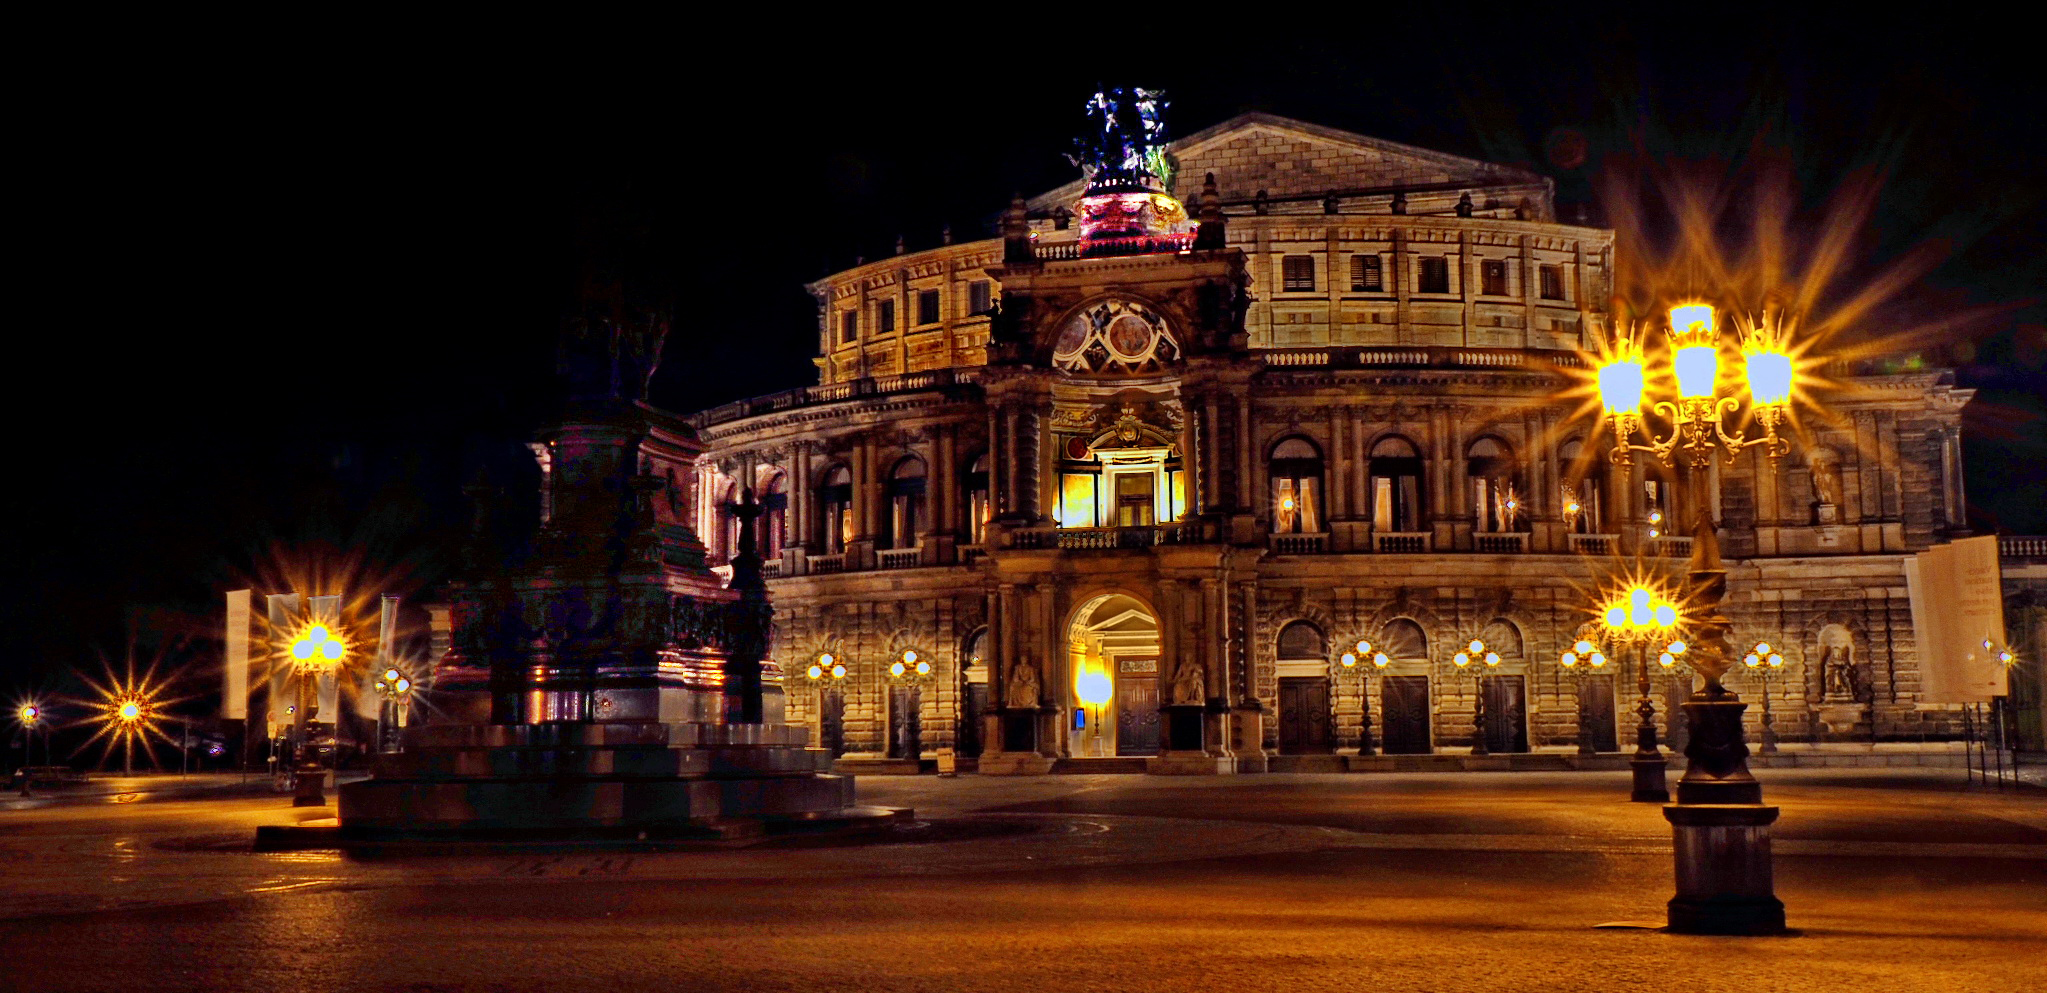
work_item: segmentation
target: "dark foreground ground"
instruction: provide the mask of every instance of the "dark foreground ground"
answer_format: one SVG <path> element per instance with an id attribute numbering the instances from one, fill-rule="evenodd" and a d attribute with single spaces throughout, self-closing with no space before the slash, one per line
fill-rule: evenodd
<path id="1" fill-rule="evenodd" d="M 348 860 L 332 853 L 251 854 L 245 844 L 255 825 L 315 815 L 264 795 L 97 797 L 0 811 L 0 989 L 40 990 L 879 990 L 1686 990 L 2002 991 L 2047 988 L 2047 793 L 1964 789 L 1957 770 L 1784 771 L 1765 776 L 1770 800 L 1783 806 L 1775 870 L 1796 936 L 1765 939 L 1684 937 L 1609 923 L 1660 923 L 1671 875 L 1668 830 L 1655 806 L 1626 803 L 1623 773 L 863 780 L 863 801 L 914 807 L 933 824 L 898 844 L 655 854 L 599 851 Z"/>

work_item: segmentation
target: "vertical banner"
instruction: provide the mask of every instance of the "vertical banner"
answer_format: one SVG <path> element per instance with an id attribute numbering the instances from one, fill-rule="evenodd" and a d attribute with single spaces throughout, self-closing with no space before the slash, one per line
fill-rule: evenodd
<path id="1" fill-rule="evenodd" d="M 400 597 L 393 595 L 384 595 L 381 599 L 377 639 L 372 664 L 363 667 L 360 678 L 356 680 L 358 717 L 373 720 L 380 719 L 382 698 L 375 684 L 385 671 L 393 665 L 396 621 Z"/>
<path id="2" fill-rule="evenodd" d="M 249 685 L 251 667 L 250 650 L 252 590 L 227 591 L 225 601 L 225 628 L 224 633 L 222 717 L 229 720 L 246 719 L 248 715 Z"/>
<path id="3" fill-rule="evenodd" d="M 1915 635 L 1920 659 L 1921 701 L 1932 703 L 1980 703 L 2008 693 L 2008 671 L 1995 655 L 2006 643 L 2002 604 L 2000 562 L 1995 536 L 1959 540 L 1915 555 L 1905 564 Z"/>
<path id="4" fill-rule="evenodd" d="M 317 706 L 314 719 L 326 723 L 339 723 L 340 710 L 338 705 L 339 693 L 338 679 L 341 670 L 333 670 L 320 676 L 317 682 Z M 312 621 L 325 625 L 339 635 L 345 631 L 340 615 L 342 597 L 337 594 L 307 597 L 308 616 Z M 351 660 L 343 658 L 341 669 L 345 669 Z M 359 646 L 349 646 L 359 651 Z"/>
<path id="5" fill-rule="evenodd" d="M 267 635 L 262 652 L 268 674 L 267 719 L 270 726 L 269 735 L 273 737 L 293 720 L 288 710 L 294 703 L 289 643 L 301 624 L 300 596 L 296 594 L 271 594 L 266 596 L 267 618 Z"/>

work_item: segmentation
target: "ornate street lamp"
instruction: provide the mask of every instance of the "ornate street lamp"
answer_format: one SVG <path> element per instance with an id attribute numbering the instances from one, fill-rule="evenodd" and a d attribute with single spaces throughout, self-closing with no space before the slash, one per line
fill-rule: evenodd
<path id="1" fill-rule="evenodd" d="M 396 737 L 396 728 L 402 724 L 413 686 L 409 677 L 396 667 L 388 667 L 376 680 L 376 687 L 380 695 L 380 704 L 377 743 L 378 751 L 396 750 L 388 739 Z"/>
<path id="2" fill-rule="evenodd" d="M 1638 749 L 1630 761 L 1632 773 L 1631 799 L 1638 802 L 1669 802 L 1664 757 L 1658 746 L 1646 648 L 1651 642 L 1667 644 L 1678 623 L 1678 612 L 1675 604 L 1653 587 L 1638 584 L 1629 587 L 1607 603 L 1599 618 L 1610 637 L 1635 649 L 1638 680 Z"/>
<path id="3" fill-rule="evenodd" d="M 1471 754 L 1477 756 L 1490 755 L 1486 740 L 1484 684 L 1485 673 L 1501 664 L 1501 657 L 1481 640 L 1473 639 L 1460 651 L 1453 656 L 1452 663 L 1459 672 L 1470 671 L 1474 678 L 1475 697 Z M 1476 664 L 1479 668 L 1470 668 Z"/>
<path id="4" fill-rule="evenodd" d="M 294 734 L 297 740 L 295 806 L 325 806 L 324 785 L 325 771 L 310 740 L 310 720 L 317 709 L 317 678 L 338 671 L 347 650 L 341 636 L 326 624 L 316 621 L 305 626 L 290 644 L 290 652 L 298 682 L 298 699 L 294 714 Z"/>
<path id="5" fill-rule="evenodd" d="M 1339 659 L 1338 676 L 1355 679 L 1359 682 L 1362 704 L 1359 756 L 1371 756 L 1375 754 L 1372 732 L 1371 695 L 1373 676 L 1382 672 L 1392 661 L 1384 652 L 1376 651 L 1368 640 L 1360 639 L 1353 646 L 1354 650 L 1343 653 Z"/>
<path id="6" fill-rule="evenodd" d="M 1705 681 L 1684 705 L 1690 730 L 1689 763 L 1677 789 L 1677 803 L 1664 811 L 1677 833 L 1678 892 L 1668 908 L 1671 930 L 1690 933 L 1775 933 L 1784 930 L 1783 907 L 1773 894 L 1767 828 L 1779 812 L 1762 804 L 1760 787 L 1747 767 L 1741 720 L 1746 705 L 1720 683 L 1731 662 L 1724 636 L 1731 622 L 1720 612 L 1727 584 L 1710 507 L 1707 470 L 1716 454 L 1731 460 L 1750 447 L 1760 447 L 1773 474 L 1791 444 L 1777 432 L 1789 414 L 1795 378 L 1793 354 L 1774 315 L 1748 328 L 1741 345 L 1745 377 L 1740 386 L 1722 380 L 1721 337 L 1710 304 L 1688 303 L 1670 309 L 1671 363 L 1651 381 L 1639 345 L 1628 341 L 1597 370 L 1598 392 L 1616 437 L 1609 457 L 1615 466 L 1630 466 L 1634 451 L 1649 452 L 1666 466 L 1688 469 L 1693 517 L 1688 606 L 1694 637 L 1692 664 Z M 1671 427 L 1667 437 L 1659 437 L 1642 415 L 1645 405 Z M 1730 432 L 1729 415 L 1741 415 Z"/>
<path id="7" fill-rule="evenodd" d="M 1762 685 L 1763 701 L 1761 720 L 1761 754 L 1775 754 L 1778 750 L 1778 740 L 1772 723 L 1770 681 L 1780 675 L 1786 664 L 1784 657 L 1768 641 L 1758 641 L 1742 659 L 1744 667 L 1758 678 Z"/>
<path id="8" fill-rule="evenodd" d="M 23 730 L 24 740 L 23 780 L 20 791 L 21 796 L 30 796 L 33 762 L 33 740 L 38 727 L 42 727 L 44 731 L 47 764 L 53 762 L 49 757 L 49 740 L 45 710 L 39 702 L 31 699 L 18 704 L 15 716 Z"/>
<path id="9" fill-rule="evenodd" d="M 1559 665 L 1566 672 L 1580 678 L 1599 674 L 1609 660 L 1606 654 L 1593 642 L 1587 639 L 1580 639 L 1570 648 L 1559 654 Z M 1597 750 L 1591 734 L 1590 719 L 1583 681 L 1578 683 L 1578 755 L 1596 755 Z"/>

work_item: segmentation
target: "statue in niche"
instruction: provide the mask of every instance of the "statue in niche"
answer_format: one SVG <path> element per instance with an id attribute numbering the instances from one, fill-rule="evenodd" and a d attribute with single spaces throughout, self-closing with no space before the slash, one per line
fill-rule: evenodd
<path id="1" fill-rule="evenodd" d="M 1855 699 L 1852 642 L 1846 631 L 1837 626 L 1830 626 L 1821 633 L 1821 673 L 1824 698 L 1831 701 L 1843 701 Z"/>
<path id="2" fill-rule="evenodd" d="M 1820 524 L 1833 524 L 1838 522 L 1843 493 L 1838 460 L 1830 451 L 1816 452 L 1809 466 L 1814 497 L 1815 521 Z"/>
<path id="3" fill-rule="evenodd" d="M 1036 708 L 1041 702 L 1039 676 L 1035 663 L 1026 660 L 1018 662 L 1011 670 L 1006 689 L 1006 702 L 1009 707 L 1021 709 Z"/>
<path id="4" fill-rule="evenodd" d="M 1205 675 L 1202 665 L 1190 662 L 1182 664 L 1176 672 L 1173 683 L 1173 699 L 1177 705 L 1202 705 L 1205 701 Z"/>

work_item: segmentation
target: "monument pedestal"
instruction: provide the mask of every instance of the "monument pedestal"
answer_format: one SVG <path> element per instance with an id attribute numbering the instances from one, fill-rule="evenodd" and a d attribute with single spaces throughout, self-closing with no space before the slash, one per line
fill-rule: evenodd
<path id="1" fill-rule="evenodd" d="M 1683 934 L 1756 935 L 1778 934 L 1785 930 L 1784 904 L 1774 896 L 1770 825 L 1778 818 L 1778 807 L 1759 804 L 1676 804 L 1664 807 L 1665 818 L 1673 825 L 1676 869 L 1676 894 L 1668 903 L 1669 929 Z"/>
<path id="2" fill-rule="evenodd" d="M 1868 739 L 1870 727 L 1869 708 L 1867 704 L 1851 699 L 1826 699 L 1813 708 L 1820 726 L 1820 734 L 1824 739 L 1834 741 L 1863 741 Z"/>

